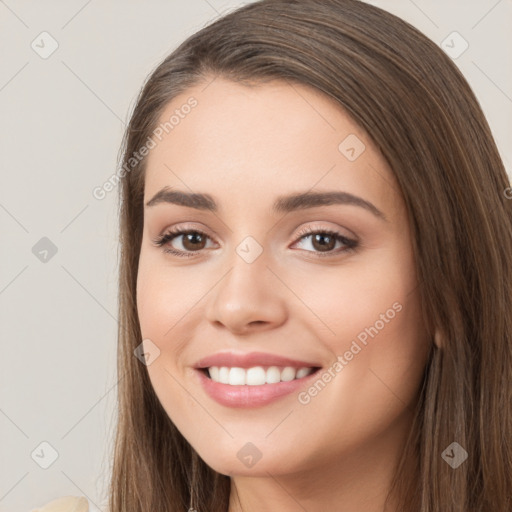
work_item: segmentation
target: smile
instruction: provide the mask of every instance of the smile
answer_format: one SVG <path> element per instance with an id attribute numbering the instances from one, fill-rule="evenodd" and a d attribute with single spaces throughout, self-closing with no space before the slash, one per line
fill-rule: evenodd
<path id="1" fill-rule="evenodd" d="M 299 368 L 274 366 L 266 368 L 261 366 L 248 368 L 231 367 L 212 367 L 200 369 L 196 368 L 195 372 L 203 389 L 209 397 L 224 406 L 233 408 L 247 408 L 260 407 L 276 401 L 280 398 L 293 393 L 298 393 L 302 389 L 310 385 L 310 380 L 314 378 L 320 367 L 303 367 Z"/>
<path id="2" fill-rule="evenodd" d="M 289 366 L 284 367 L 272 366 L 267 367 L 257 366 L 247 368 L 219 366 L 213 366 L 207 369 L 209 377 L 216 382 L 233 386 L 244 385 L 254 386 L 268 384 L 275 384 L 281 382 L 287 382 L 305 377 L 315 371 L 315 368 L 309 367 L 296 368 Z"/>

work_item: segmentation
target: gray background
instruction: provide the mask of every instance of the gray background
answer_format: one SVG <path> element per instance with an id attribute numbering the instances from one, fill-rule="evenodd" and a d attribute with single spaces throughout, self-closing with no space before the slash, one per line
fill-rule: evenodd
<path id="1" fill-rule="evenodd" d="M 92 190 L 106 181 L 116 170 L 116 160 L 123 130 L 141 83 L 154 66 L 187 36 L 225 12 L 245 2 L 214 0 L 163 1 L 75 0 L 65 2 L 0 0 L 0 46 L 2 53 L 0 76 L 0 144 L 2 185 L 0 192 L 1 259 L 0 274 L 0 318 L 2 351 L 0 381 L 0 511 L 26 512 L 62 495 L 85 495 L 101 509 L 105 500 L 115 419 L 116 377 L 117 239 L 117 188 L 101 201 L 93 197 Z M 368 2 L 386 9 L 414 24 L 439 45 L 455 30 L 468 42 L 469 48 L 454 60 L 472 86 L 486 114 L 510 176 L 511 172 L 512 85 L 510 20 L 512 16 L 512 0 L 443 1 L 412 0 Z M 46 30 L 59 46 L 54 53 L 42 59 L 53 44 Z M 461 51 L 463 41 L 455 38 L 452 51 Z"/>

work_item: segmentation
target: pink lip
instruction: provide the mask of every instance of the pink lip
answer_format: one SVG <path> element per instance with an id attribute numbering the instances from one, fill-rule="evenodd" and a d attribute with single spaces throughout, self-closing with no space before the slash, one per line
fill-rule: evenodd
<path id="1" fill-rule="evenodd" d="M 274 384 L 266 384 L 253 386 L 247 385 L 238 385 L 234 386 L 220 383 L 214 381 L 205 375 L 205 371 L 197 368 L 196 367 L 195 371 L 204 390 L 210 397 L 222 405 L 230 407 L 245 408 L 258 407 L 268 404 L 281 397 L 297 391 L 301 388 L 306 388 L 312 378 L 317 378 L 318 370 L 305 377 L 286 382 L 281 382 Z"/>
<path id="2" fill-rule="evenodd" d="M 231 367 L 248 368 L 256 366 L 278 366 L 283 367 L 288 366 L 297 368 L 308 367 L 320 367 L 319 363 L 314 363 L 296 360 L 273 354 L 258 352 L 254 352 L 243 354 L 239 354 L 232 352 L 220 352 L 204 358 L 196 362 L 194 368 L 206 368 L 214 366 L 222 366 Z"/>

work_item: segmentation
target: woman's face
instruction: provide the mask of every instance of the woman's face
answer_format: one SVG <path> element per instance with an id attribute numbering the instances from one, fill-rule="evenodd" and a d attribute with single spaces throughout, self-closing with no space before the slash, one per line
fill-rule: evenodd
<path id="1" fill-rule="evenodd" d="M 189 89 L 166 106 L 149 150 L 144 199 L 144 228 L 137 282 L 137 304 L 145 351 L 150 353 L 147 368 L 154 390 L 171 420 L 207 464 L 222 474 L 253 475 L 296 473 L 327 465 L 364 464 L 367 454 L 391 461 L 397 449 L 401 447 L 422 378 L 430 342 L 422 322 L 408 220 L 393 174 L 368 136 L 333 101 L 310 87 L 277 81 L 250 87 L 218 78 Z M 257 354 L 254 359 L 204 361 L 208 356 Z M 186 232 L 158 246 L 155 240 L 177 228 Z M 196 367 L 227 367 L 212 371 L 213 380 Z M 171 194 L 157 196 L 165 187 Z M 276 355 L 292 361 L 271 360 Z"/>

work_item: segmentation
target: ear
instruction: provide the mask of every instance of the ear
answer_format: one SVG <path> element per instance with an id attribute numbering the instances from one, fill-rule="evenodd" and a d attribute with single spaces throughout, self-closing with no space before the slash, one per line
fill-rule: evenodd
<path id="1" fill-rule="evenodd" d="M 442 342 L 440 330 L 436 329 L 434 338 L 434 342 L 437 348 L 442 348 Z"/>

